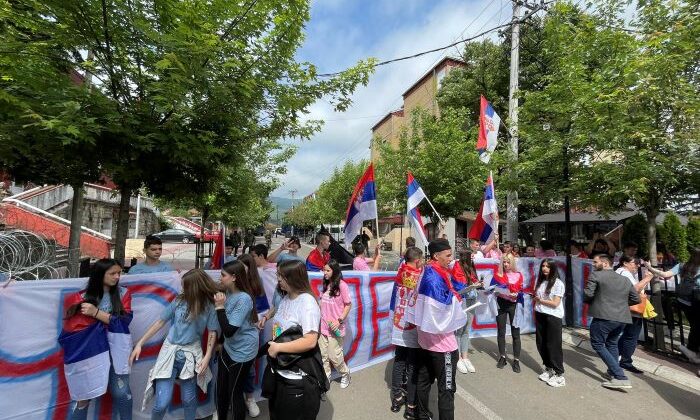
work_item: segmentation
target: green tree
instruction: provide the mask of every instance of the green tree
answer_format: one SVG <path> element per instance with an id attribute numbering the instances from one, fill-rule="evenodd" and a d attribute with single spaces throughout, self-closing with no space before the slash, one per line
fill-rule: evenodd
<path id="1" fill-rule="evenodd" d="M 598 1 L 596 13 L 584 14 L 569 4 L 558 3 L 545 21 L 543 49 L 549 56 L 553 70 L 543 91 L 524 93 L 523 118 L 523 134 L 533 140 L 521 164 L 523 172 L 533 173 L 558 159 L 559 151 L 567 151 L 571 169 L 571 181 L 562 192 L 569 193 L 580 207 L 593 206 L 604 212 L 618 211 L 631 201 L 646 214 L 647 222 L 647 239 L 650 259 L 655 263 L 656 249 L 656 216 L 677 198 L 697 192 L 699 184 L 700 148 L 697 137 L 700 108 L 697 73 L 700 54 L 697 48 L 697 35 L 700 25 L 694 14 L 694 2 L 650 0 L 638 3 L 637 18 L 632 24 L 633 30 L 620 29 L 625 25 L 622 2 Z"/>
<path id="2" fill-rule="evenodd" d="M 676 214 L 672 212 L 666 214 L 665 218 L 662 224 L 667 237 L 666 244 L 667 250 L 673 254 L 679 261 L 687 261 L 689 256 L 687 242 L 687 235 L 686 230 L 682 225 L 680 220 Z"/>
<path id="3" fill-rule="evenodd" d="M 635 242 L 638 246 L 638 255 L 647 255 L 647 223 L 645 216 L 641 214 L 637 214 L 624 221 L 624 228 L 622 238 L 622 243 L 629 242 Z"/>
<path id="4" fill-rule="evenodd" d="M 50 123 L 76 137 L 93 137 L 99 154 L 93 155 L 102 170 L 118 183 L 122 196 L 117 231 L 115 257 L 122 257 L 128 222 L 128 202 L 134 190 L 145 185 L 151 194 L 217 214 L 224 203 L 210 197 L 214 192 L 237 185 L 222 186 L 221 179 L 234 179 L 224 176 L 224 169 L 238 171 L 232 164 L 242 162 L 240 151 L 256 150 L 258 163 L 269 157 L 279 168 L 278 154 L 269 152 L 281 148 L 280 138 L 307 138 L 320 127 L 320 122 L 301 119 L 313 102 L 323 97 L 341 111 L 350 104 L 349 96 L 358 84 L 367 82 L 374 60 L 365 61 L 333 78 L 319 78 L 313 64 L 296 62 L 295 54 L 304 39 L 303 28 L 309 17 L 308 0 L 231 2 L 222 0 L 139 2 L 116 0 L 84 0 L 71 2 L 22 0 L 0 4 L 2 52 L 0 56 L 3 89 L 12 93 L 5 101 L 35 98 L 35 107 L 56 107 L 67 100 L 60 95 L 49 96 L 46 89 L 31 81 L 64 77 L 67 71 L 77 70 L 95 80 L 91 97 L 102 95 L 101 108 L 90 108 L 86 100 L 77 100 L 78 115 L 90 123 L 91 131 L 58 113 L 29 108 L 1 120 L 2 125 L 12 116 L 25 125 L 30 115 L 45 115 Z M 52 65 L 41 74 L 21 61 L 28 59 L 43 63 L 48 60 Z M 240 203 L 250 203 L 249 197 L 241 197 Z M 23 73 L 23 78 L 3 76 Z M 272 179 L 280 170 L 268 174 Z"/>
<path id="5" fill-rule="evenodd" d="M 691 250 L 700 248 L 700 219 L 696 216 L 691 216 L 688 221 L 686 229 L 687 242 L 689 251 Z"/>

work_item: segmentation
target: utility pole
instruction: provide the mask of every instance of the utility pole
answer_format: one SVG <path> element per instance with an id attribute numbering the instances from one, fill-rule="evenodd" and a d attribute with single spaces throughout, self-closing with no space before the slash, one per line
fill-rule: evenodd
<path id="1" fill-rule="evenodd" d="M 509 119 L 510 135 L 509 146 L 515 160 L 517 163 L 518 155 L 518 102 L 517 93 L 519 85 L 519 57 L 521 6 L 520 0 L 513 0 L 513 13 L 511 29 L 511 49 L 510 72 L 509 97 Z M 512 190 L 507 192 L 507 239 L 517 245 L 518 237 L 518 195 L 516 190 Z"/>
<path id="2" fill-rule="evenodd" d="M 296 193 L 299 192 L 295 189 L 291 190 L 288 192 L 291 194 L 292 202 L 292 210 L 294 207 L 295 201 L 294 203 Z M 292 225 L 291 228 L 291 235 L 294 236 L 294 225 Z"/>

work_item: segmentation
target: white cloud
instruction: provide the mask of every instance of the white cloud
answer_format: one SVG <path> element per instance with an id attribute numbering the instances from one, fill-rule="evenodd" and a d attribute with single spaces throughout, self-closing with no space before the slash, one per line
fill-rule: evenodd
<path id="1" fill-rule="evenodd" d="M 380 67 L 370 79 L 368 86 L 359 88 L 353 95 L 353 106 L 344 113 L 335 113 L 327 102 L 319 101 L 311 107 L 309 118 L 327 120 L 322 130 L 309 141 L 298 143 L 298 152 L 288 163 L 288 173 L 282 180 L 282 185 L 272 195 L 290 197 L 289 190 L 298 190 L 296 198 L 311 194 L 323 180 L 327 178 L 336 166 L 342 165 L 345 161 L 369 158 L 369 146 L 371 135 L 371 127 L 389 112 L 399 108 L 402 104 L 402 94 L 444 56 L 457 54 L 454 48 L 444 52 L 436 53 Z M 316 63 L 321 71 L 336 71 L 358 60 L 373 56 L 382 60 L 394 58 L 438 47 L 497 25 L 510 17 L 510 2 L 483 0 L 467 2 L 459 0 L 445 0 L 434 6 L 426 15 L 409 22 L 391 22 L 391 15 L 387 13 L 387 27 L 391 26 L 395 28 L 372 42 L 360 38 L 364 35 L 359 30 L 348 33 L 332 29 L 337 25 L 331 20 L 310 22 L 306 48 L 310 47 L 316 57 L 324 57 Z M 364 43 L 373 45 L 367 49 L 360 48 Z M 394 3 L 394 0 L 386 0 L 385 4 Z M 332 4 L 335 10 L 342 6 Z M 486 6 L 485 12 L 475 20 Z M 386 6 L 390 12 L 394 6 Z M 464 28 L 474 22 L 465 32 Z"/>

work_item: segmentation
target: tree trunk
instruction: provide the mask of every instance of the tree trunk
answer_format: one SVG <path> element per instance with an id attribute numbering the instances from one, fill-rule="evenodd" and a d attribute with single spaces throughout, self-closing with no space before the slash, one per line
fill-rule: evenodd
<path id="1" fill-rule="evenodd" d="M 117 226 L 114 241 L 115 245 L 114 258 L 124 266 L 125 260 L 125 252 L 126 242 L 128 234 L 130 217 L 129 213 L 130 209 L 130 200 L 132 193 L 132 189 L 128 187 L 120 187 L 120 202 L 118 211 Z"/>
<path id="2" fill-rule="evenodd" d="M 205 223 L 209 216 L 209 210 L 208 206 L 204 206 L 202 210 L 201 216 L 200 231 L 200 238 L 197 242 L 196 248 L 197 252 L 196 253 L 195 268 L 200 268 L 204 266 L 203 262 L 206 254 L 204 247 L 206 246 L 204 241 L 205 235 Z M 211 245 L 209 250 L 211 251 Z M 211 257 L 211 255 L 208 256 Z"/>
<path id="3" fill-rule="evenodd" d="M 648 297 L 655 309 L 658 315 L 654 320 L 647 324 L 653 332 L 653 344 L 655 350 L 662 351 L 666 351 L 663 326 L 665 322 L 665 315 L 663 312 L 663 307 L 661 297 L 660 282 L 651 281 L 651 296 Z M 656 236 L 656 218 L 658 214 L 658 210 L 654 209 L 647 209 L 646 213 L 647 223 L 647 238 L 649 253 L 649 260 L 653 267 L 657 265 L 656 252 L 657 245 Z"/>
<path id="4" fill-rule="evenodd" d="M 649 254 L 648 256 L 649 260 L 652 265 L 656 266 L 657 262 L 656 258 L 657 250 L 657 235 L 656 218 L 658 215 L 658 210 L 655 209 L 646 211 L 647 225 L 647 234 L 648 250 Z"/>
<path id="5" fill-rule="evenodd" d="M 82 183 L 71 185 L 73 192 L 73 196 L 71 210 L 71 220 L 68 249 L 68 263 L 69 277 L 75 278 L 79 277 L 81 252 L 80 251 L 80 245 L 83 210 L 83 188 Z"/>

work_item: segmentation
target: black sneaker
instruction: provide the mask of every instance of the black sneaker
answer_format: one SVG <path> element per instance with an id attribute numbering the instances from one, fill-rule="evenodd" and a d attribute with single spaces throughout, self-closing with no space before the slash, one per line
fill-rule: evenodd
<path id="1" fill-rule="evenodd" d="M 392 412 L 396 413 L 400 411 L 401 407 L 405 404 L 406 401 L 405 396 L 401 395 L 398 399 L 392 399 L 391 408 L 390 408 Z"/>
<path id="2" fill-rule="evenodd" d="M 505 356 L 501 356 L 498 361 L 497 364 L 497 368 L 502 369 L 506 366 L 507 362 L 506 358 Z"/>
<path id="3" fill-rule="evenodd" d="M 512 363 L 512 370 L 516 373 L 520 373 L 521 371 L 520 365 L 519 364 L 519 360 L 515 359 Z"/>
<path id="4" fill-rule="evenodd" d="M 636 374 L 642 374 L 645 372 L 632 365 L 631 364 L 629 365 L 621 366 L 623 369 Z"/>

